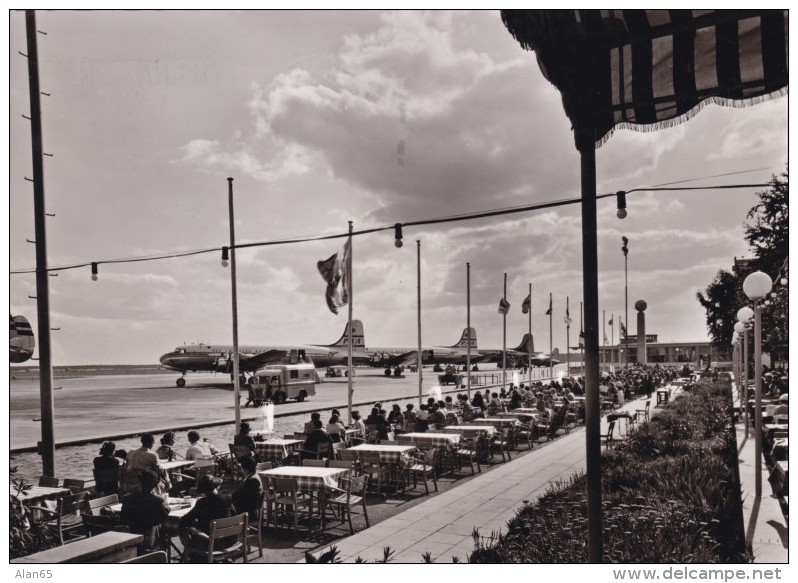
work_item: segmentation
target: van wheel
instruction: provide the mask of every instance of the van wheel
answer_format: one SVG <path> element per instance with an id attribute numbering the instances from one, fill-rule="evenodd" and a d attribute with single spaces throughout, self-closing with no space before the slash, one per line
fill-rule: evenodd
<path id="1" fill-rule="evenodd" d="M 284 404 L 286 401 L 286 397 L 285 393 L 281 392 L 277 392 L 274 397 L 274 400 L 275 404 Z"/>
<path id="2" fill-rule="evenodd" d="M 184 387 L 186 383 L 185 379 L 181 377 L 176 380 L 176 383 L 177 387 Z"/>
<path id="3" fill-rule="evenodd" d="M 384 372 L 385 376 L 391 376 L 391 370 L 390 368 L 386 368 Z"/>
<path id="4" fill-rule="evenodd" d="M 306 397 L 307 397 L 307 393 L 304 391 L 303 391 L 296 397 L 296 401 L 299 402 L 303 402 Z"/>

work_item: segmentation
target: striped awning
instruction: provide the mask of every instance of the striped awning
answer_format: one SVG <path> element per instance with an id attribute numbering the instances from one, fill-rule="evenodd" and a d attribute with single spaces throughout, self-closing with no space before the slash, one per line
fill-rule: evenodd
<path id="1" fill-rule="evenodd" d="M 739 107 L 785 94 L 788 83 L 788 14 L 784 10 L 503 10 L 503 23 L 525 49 L 534 50 L 542 72 L 561 92 L 565 110 L 574 127 L 587 133 L 600 146 L 617 126 L 640 130 L 653 130 L 685 121 L 703 105 L 711 102 Z"/>

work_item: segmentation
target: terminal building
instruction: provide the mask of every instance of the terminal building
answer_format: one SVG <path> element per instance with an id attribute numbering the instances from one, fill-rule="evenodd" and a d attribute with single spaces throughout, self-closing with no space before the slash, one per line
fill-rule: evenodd
<path id="1" fill-rule="evenodd" d="M 646 334 L 645 342 L 646 350 L 646 363 L 650 365 L 677 366 L 688 364 L 700 369 L 710 366 L 714 367 L 730 365 L 732 360 L 731 349 L 720 349 L 714 346 L 709 342 L 667 342 L 659 343 L 657 334 Z M 599 347 L 600 362 L 604 364 L 633 364 L 638 362 L 638 339 L 636 335 L 631 335 L 613 346 L 605 345 Z M 628 359 L 626 352 L 628 345 Z"/>

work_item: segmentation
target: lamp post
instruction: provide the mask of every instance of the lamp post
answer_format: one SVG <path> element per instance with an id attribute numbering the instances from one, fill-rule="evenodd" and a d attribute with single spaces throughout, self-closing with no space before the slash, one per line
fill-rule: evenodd
<path id="1" fill-rule="evenodd" d="M 756 444 L 755 453 L 756 459 L 755 492 L 756 498 L 761 498 L 762 492 L 761 476 L 762 454 L 762 438 L 761 387 L 761 302 L 771 290 L 773 283 L 769 276 L 761 271 L 757 271 L 747 276 L 743 283 L 743 290 L 746 296 L 754 302 L 754 317 L 755 395 L 755 420 Z"/>
<path id="2" fill-rule="evenodd" d="M 622 251 L 624 256 L 625 272 L 625 317 L 627 330 L 624 336 L 624 368 L 628 368 L 628 329 L 629 325 L 628 310 L 628 244 L 629 240 L 626 236 L 622 236 Z M 637 362 L 640 362 L 639 357 Z"/>
<path id="3" fill-rule="evenodd" d="M 742 387 L 742 399 L 744 399 L 745 422 L 746 432 L 747 436 L 750 432 L 750 427 L 748 405 L 747 361 L 748 357 L 747 327 L 745 323 L 739 321 L 734 325 L 734 329 L 740 339 L 741 343 L 739 354 L 739 382 Z"/>
<path id="4" fill-rule="evenodd" d="M 240 408 L 239 354 L 238 349 L 238 329 L 237 306 L 237 293 L 236 270 L 235 247 L 234 211 L 233 192 L 233 178 L 228 178 L 229 218 L 230 244 L 229 253 L 231 272 L 232 302 L 233 349 L 232 360 L 233 358 L 233 380 L 234 394 L 235 428 L 236 434 L 239 432 L 241 419 Z"/>

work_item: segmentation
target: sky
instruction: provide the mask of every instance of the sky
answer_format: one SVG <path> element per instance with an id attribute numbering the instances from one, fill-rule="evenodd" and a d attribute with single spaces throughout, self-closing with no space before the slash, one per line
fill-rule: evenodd
<path id="1" fill-rule="evenodd" d="M 229 243 L 228 177 L 233 177 L 236 244 L 345 233 L 351 220 L 355 230 L 580 196 L 579 159 L 558 92 L 541 74 L 534 53 L 523 50 L 502 25 L 498 12 L 221 11 L 37 12 L 42 92 L 45 162 L 48 254 L 49 267 L 223 247 Z M 566 351 L 566 297 L 573 321 L 571 344 L 576 345 L 582 291 L 580 210 L 574 206 L 403 230 L 405 246 L 394 247 L 393 229 L 353 238 L 354 317 L 363 320 L 366 346 L 416 345 L 416 240 L 420 240 L 422 331 L 424 345 L 454 345 L 466 325 L 466 262 L 471 264 L 471 319 L 481 349 L 502 347 L 502 317 L 497 310 L 507 273 L 507 346 L 518 345 L 529 324 L 519 308 L 531 282 L 535 349 L 549 351 L 548 297 L 553 293 L 553 346 Z M 90 267 L 60 271 L 50 282 L 53 365 L 157 363 L 160 355 L 186 342 L 232 343 L 231 277 L 218 250 L 183 258 L 100 265 L 98 281 L 90 280 Z M 618 220 L 613 198 L 598 201 L 599 306 L 609 318 L 624 312 L 624 264 L 620 237 L 629 237 L 628 287 L 630 319 L 638 298 L 647 301 L 647 330 L 663 341 L 707 341 L 705 315 L 695 296 L 737 257 L 751 255 L 743 238 L 744 221 L 759 188 L 629 194 L 627 219 Z M 683 181 L 689 186 L 766 182 L 787 167 L 788 99 L 781 98 L 748 108 L 706 107 L 687 123 L 655 132 L 618 131 L 597 151 L 598 193 Z M 236 254 L 239 339 L 242 344 L 333 343 L 345 330 L 346 310 L 335 316 L 328 309 L 316 263 L 339 250 L 342 239 L 240 249 Z M 35 268 L 34 234 L 31 163 L 27 69 L 24 13 L 9 13 L 9 272 Z M 27 316 L 36 331 L 35 276 L 9 275 L 10 313 Z"/>

